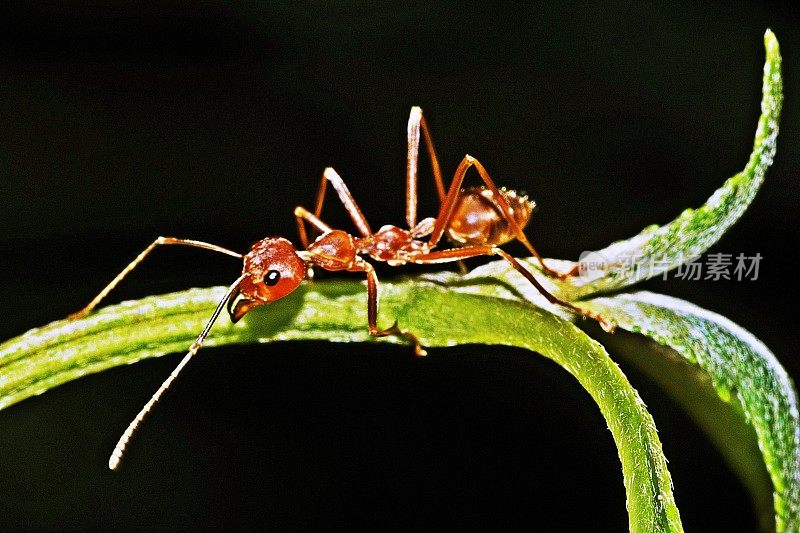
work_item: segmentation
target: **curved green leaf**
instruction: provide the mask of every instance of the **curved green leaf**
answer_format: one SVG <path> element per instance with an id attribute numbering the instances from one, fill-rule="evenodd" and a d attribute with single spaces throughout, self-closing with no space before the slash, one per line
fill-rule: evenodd
<path id="1" fill-rule="evenodd" d="M 446 274 L 401 283 L 383 286 L 383 312 L 413 330 L 427 346 L 450 346 L 462 343 L 506 344 L 530 349 L 554 360 L 577 378 L 602 410 L 617 445 L 623 468 L 631 531 L 683 531 L 672 495 L 669 475 L 653 422 L 635 391 L 602 348 L 566 320 L 518 299 L 521 295 L 561 315 L 564 311 L 549 305 L 525 283 L 519 284 L 503 263 L 494 262 L 457 281 Z M 56 322 L 0 345 L 0 409 L 85 374 L 145 358 L 184 350 L 198 332 L 224 290 L 198 289 L 112 306 L 77 322 Z M 653 319 L 642 332 L 667 344 L 709 373 L 721 399 L 739 399 L 744 418 L 751 421 L 775 489 L 775 519 L 780 530 L 796 529 L 798 519 L 797 406 L 790 382 L 764 346 L 731 322 L 696 308 L 669 308 L 665 303 L 660 299 L 661 311 L 636 309 L 641 316 Z M 616 243 L 597 252 L 608 266 L 594 276 L 573 277 L 564 282 L 547 279 L 544 283 L 568 299 L 579 299 L 595 293 L 618 289 L 675 267 L 707 250 L 741 215 L 755 195 L 774 154 L 782 99 L 779 47 L 773 33 L 765 34 L 766 49 L 762 109 L 752 155 L 745 169 L 727 181 L 700 209 L 686 211 L 665 227 L 651 226 L 630 240 Z M 286 299 L 249 314 L 239 325 L 221 318 L 207 345 L 298 339 L 327 339 L 335 341 L 375 341 L 366 334 L 362 285 L 352 282 L 327 282 L 304 287 Z M 638 330 L 631 309 L 622 310 L 616 299 L 598 299 L 588 303 L 632 330 Z M 719 353 L 745 354 L 729 375 L 714 357 L 705 360 L 699 354 Z M 759 402 L 758 393 L 769 394 L 769 401 Z M 729 451 L 734 464 L 738 455 Z M 435 279 L 449 287 L 436 286 Z"/>
<path id="2" fill-rule="evenodd" d="M 526 302 L 459 293 L 431 283 L 411 280 L 402 283 L 382 285 L 381 299 L 382 321 L 398 320 L 401 326 L 414 331 L 426 346 L 441 347 L 467 343 L 504 344 L 533 350 L 555 361 L 578 379 L 600 408 L 615 439 L 623 470 L 631 532 L 682 532 L 682 527 L 671 489 L 671 481 L 655 426 L 641 399 L 602 347 L 571 323 Z M 145 358 L 184 350 L 193 340 L 224 293 L 223 287 L 185 291 L 111 306 L 75 322 L 59 321 L 0 344 L 0 406 L 7 406 L 82 375 Z M 254 311 L 234 326 L 226 317 L 220 318 L 207 342 L 211 345 L 302 339 L 325 339 L 335 341 L 376 341 L 367 334 L 364 286 L 352 280 L 306 284 L 289 297 Z M 398 343 L 398 338 L 390 337 L 384 340 Z"/>
<path id="3" fill-rule="evenodd" d="M 774 489 L 772 496 L 776 531 L 800 531 L 800 424 L 796 392 L 789 376 L 768 348 L 751 334 L 728 319 L 679 299 L 645 292 L 595 298 L 582 304 L 616 320 L 621 328 L 646 336 L 673 350 L 658 355 L 629 353 L 630 346 L 621 348 L 620 354 L 631 358 L 670 390 L 678 394 L 677 398 L 707 432 L 746 484 L 750 485 L 757 503 L 764 490 L 751 456 L 755 449 L 750 438 L 755 437 Z M 680 372 L 686 381 L 682 383 L 668 383 L 674 376 L 660 375 L 669 370 Z M 666 360 L 678 356 L 683 364 L 660 365 L 658 359 Z M 725 403 L 728 409 L 721 409 L 712 401 L 715 397 Z M 687 364 L 697 372 L 687 371 Z"/>
<path id="4" fill-rule="evenodd" d="M 671 222 L 663 226 L 651 225 L 632 238 L 614 243 L 585 257 L 585 272 L 561 284 L 561 293 L 569 300 L 580 299 L 592 294 L 617 290 L 661 274 L 697 257 L 718 241 L 727 229 L 735 223 L 753 200 L 774 157 L 783 97 L 782 91 L 781 58 L 777 37 L 769 30 L 765 34 L 766 61 L 764 65 L 761 110 L 752 153 L 745 168 L 729 179 L 699 209 L 687 209 Z"/>

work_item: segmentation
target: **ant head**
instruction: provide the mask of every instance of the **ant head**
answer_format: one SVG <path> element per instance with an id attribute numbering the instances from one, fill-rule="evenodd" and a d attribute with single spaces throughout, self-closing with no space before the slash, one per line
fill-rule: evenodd
<path id="1" fill-rule="evenodd" d="M 295 290 L 306 276 L 307 269 L 305 261 L 300 257 L 291 242 L 283 238 L 267 238 L 255 243 L 244 257 L 243 276 L 238 292 L 228 301 L 228 311 L 234 323 L 255 307 L 270 303 L 286 296 Z"/>

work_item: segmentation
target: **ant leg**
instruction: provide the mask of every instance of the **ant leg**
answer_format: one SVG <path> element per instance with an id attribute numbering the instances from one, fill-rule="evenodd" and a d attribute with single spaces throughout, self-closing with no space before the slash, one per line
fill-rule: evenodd
<path id="1" fill-rule="evenodd" d="M 108 294 L 127 275 L 137 266 L 159 245 L 182 245 L 205 249 L 229 255 L 240 259 L 244 256 L 238 253 L 216 245 L 194 240 L 166 237 L 161 236 L 156 239 L 146 248 L 129 264 L 88 304 L 80 310 L 68 316 L 68 320 L 75 320 L 83 317 L 92 311 Z"/>
<path id="2" fill-rule="evenodd" d="M 439 163 L 430 132 L 420 107 L 416 106 L 411 109 L 408 125 L 407 186 L 406 191 L 407 215 L 407 221 L 412 231 L 416 231 L 417 205 L 417 177 L 420 130 L 423 136 L 430 159 L 431 166 L 440 206 L 444 203 L 446 195 L 444 184 Z M 463 274 L 467 274 L 468 270 L 463 260 L 457 262 L 459 271 Z"/>
<path id="3" fill-rule="evenodd" d="M 494 245 L 484 245 L 450 249 L 421 254 L 414 258 L 410 262 L 421 264 L 446 263 L 478 256 L 490 256 L 499 255 L 521 274 L 551 303 L 559 305 L 583 316 L 597 321 L 606 332 L 612 332 L 616 329 L 616 325 L 598 313 L 578 307 L 566 301 L 559 299 L 544 288 L 528 269 L 508 253 Z"/>
<path id="4" fill-rule="evenodd" d="M 409 229 L 415 227 L 417 220 L 417 180 L 420 131 L 423 136 L 431 163 L 432 170 L 440 204 L 445 200 L 445 189 L 437 156 L 429 130 L 420 107 L 414 106 L 411 110 L 407 130 L 407 141 L 406 196 L 406 216 Z"/>
<path id="5" fill-rule="evenodd" d="M 184 367 L 199 350 L 213 325 L 228 301 L 234 298 L 244 277 L 240 276 L 234 283 L 220 302 L 198 338 L 193 342 L 187 353 L 177 366 L 131 422 L 118 441 L 109 459 L 108 465 L 111 470 L 117 470 L 130 440 L 141 424 L 164 393 L 168 389 Z"/>
<path id="6" fill-rule="evenodd" d="M 528 240 L 523 231 L 512 216 L 512 210 L 481 163 L 470 155 L 466 155 L 456 170 L 447 195 L 437 218 L 435 226 L 429 241 L 431 245 L 435 246 L 443 235 L 452 219 L 459 193 L 466 173 L 470 167 L 474 166 L 487 187 L 493 194 L 504 217 L 514 232 L 516 237 L 531 253 L 538 261 L 544 273 L 551 277 L 562 279 L 568 277 L 572 272 L 563 274 L 551 269 L 545 265 L 543 258 L 535 249 Z"/>
<path id="7" fill-rule="evenodd" d="M 348 271 L 363 271 L 366 275 L 368 294 L 368 322 L 370 335 L 377 337 L 382 337 L 390 335 L 396 335 L 404 337 L 410 340 L 414 346 L 414 351 L 416 356 L 424 356 L 428 353 L 423 349 L 419 340 L 415 335 L 408 331 L 400 330 L 396 320 L 391 327 L 385 329 L 381 329 L 377 327 L 378 304 L 378 280 L 374 268 L 369 264 L 364 261 L 360 261 Z"/>
<path id="8" fill-rule="evenodd" d="M 296 219 L 298 231 L 303 248 L 308 248 L 309 242 L 308 236 L 306 230 L 306 222 L 322 233 L 326 233 L 332 230 L 332 228 L 319 219 L 318 216 L 310 212 L 301 206 L 297 206 L 294 211 Z"/>
<path id="9" fill-rule="evenodd" d="M 329 167 L 324 170 L 317 196 L 316 206 L 313 214 L 316 219 L 320 217 L 325 198 L 328 182 L 333 186 L 341 202 L 359 231 L 365 237 L 371 235 L 372 231 L 365 217 L 358 206 L 348 188 L 339 174 L 333 168 Z"/>

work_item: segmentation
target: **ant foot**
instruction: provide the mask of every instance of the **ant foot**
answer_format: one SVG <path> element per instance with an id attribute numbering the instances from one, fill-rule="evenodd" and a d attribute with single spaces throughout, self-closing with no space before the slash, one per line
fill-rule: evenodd
<path id="1" fill-rule="evenodd" d="M 601 315 L 596 314 L 591 318 L 594 318 L 600 325 L 603 330 L 608 333 L 614 333 L 617 327 L 617 323 L 615 321 L 607 319 Z"/>
<path id="2" fill-rule="evenodd" d="M 414 348 L 415 356 L 419 357 L 423 357 L 428 355 L 426 350 L 419 343 L 413 335 L 407 332 L 406 331 L 406 335 L 412 337 L 414 341 Z"/>
<path id="3" fill-rule="evenodd" d="M 544 273 L 548 276 L 562 281 L 578 275 L 580 274 L 580 265 L 576 264 L 573 268 L 566 272 L 560 272 L 552 269 L 548 267 L 542 262 L 540 262 Z"/>
<path id="4" fill-rule="evenodd" d="M 390 335 L 395 335 L 407 338 L 409 340 L 413 343 L 414 352 L 415 356 L 420 357 L 427 356 L 427 351 L 422 346 L 416 335 L 406 330 L 401 330 L 398 325 L 397 321 L 395 321 L 392 326 L 383 330 L 380 330 L 376 328 L 370 328 L 370 335 L 378 337 L 382 337 Z"/>

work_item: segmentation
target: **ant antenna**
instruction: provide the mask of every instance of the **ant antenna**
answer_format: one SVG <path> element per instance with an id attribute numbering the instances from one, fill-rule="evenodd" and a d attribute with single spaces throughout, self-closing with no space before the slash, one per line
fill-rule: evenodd
<path id="1" fill-rule="evenodd" d="M 245 275 L 241 275 L 230 287 L 216 308 L 212 316 L 199 336 L 192 344 L 185 356 L 131 422 L 118 441 L 108 461 L 108 465 L 111 470 L 116 470 L 119 466 L 128 444 L 134 434 L 164 393 L 178 376 L 181 371 L 201 347 L 211 328 L 224 308 L 226 303 L 238 290 Z"/>

